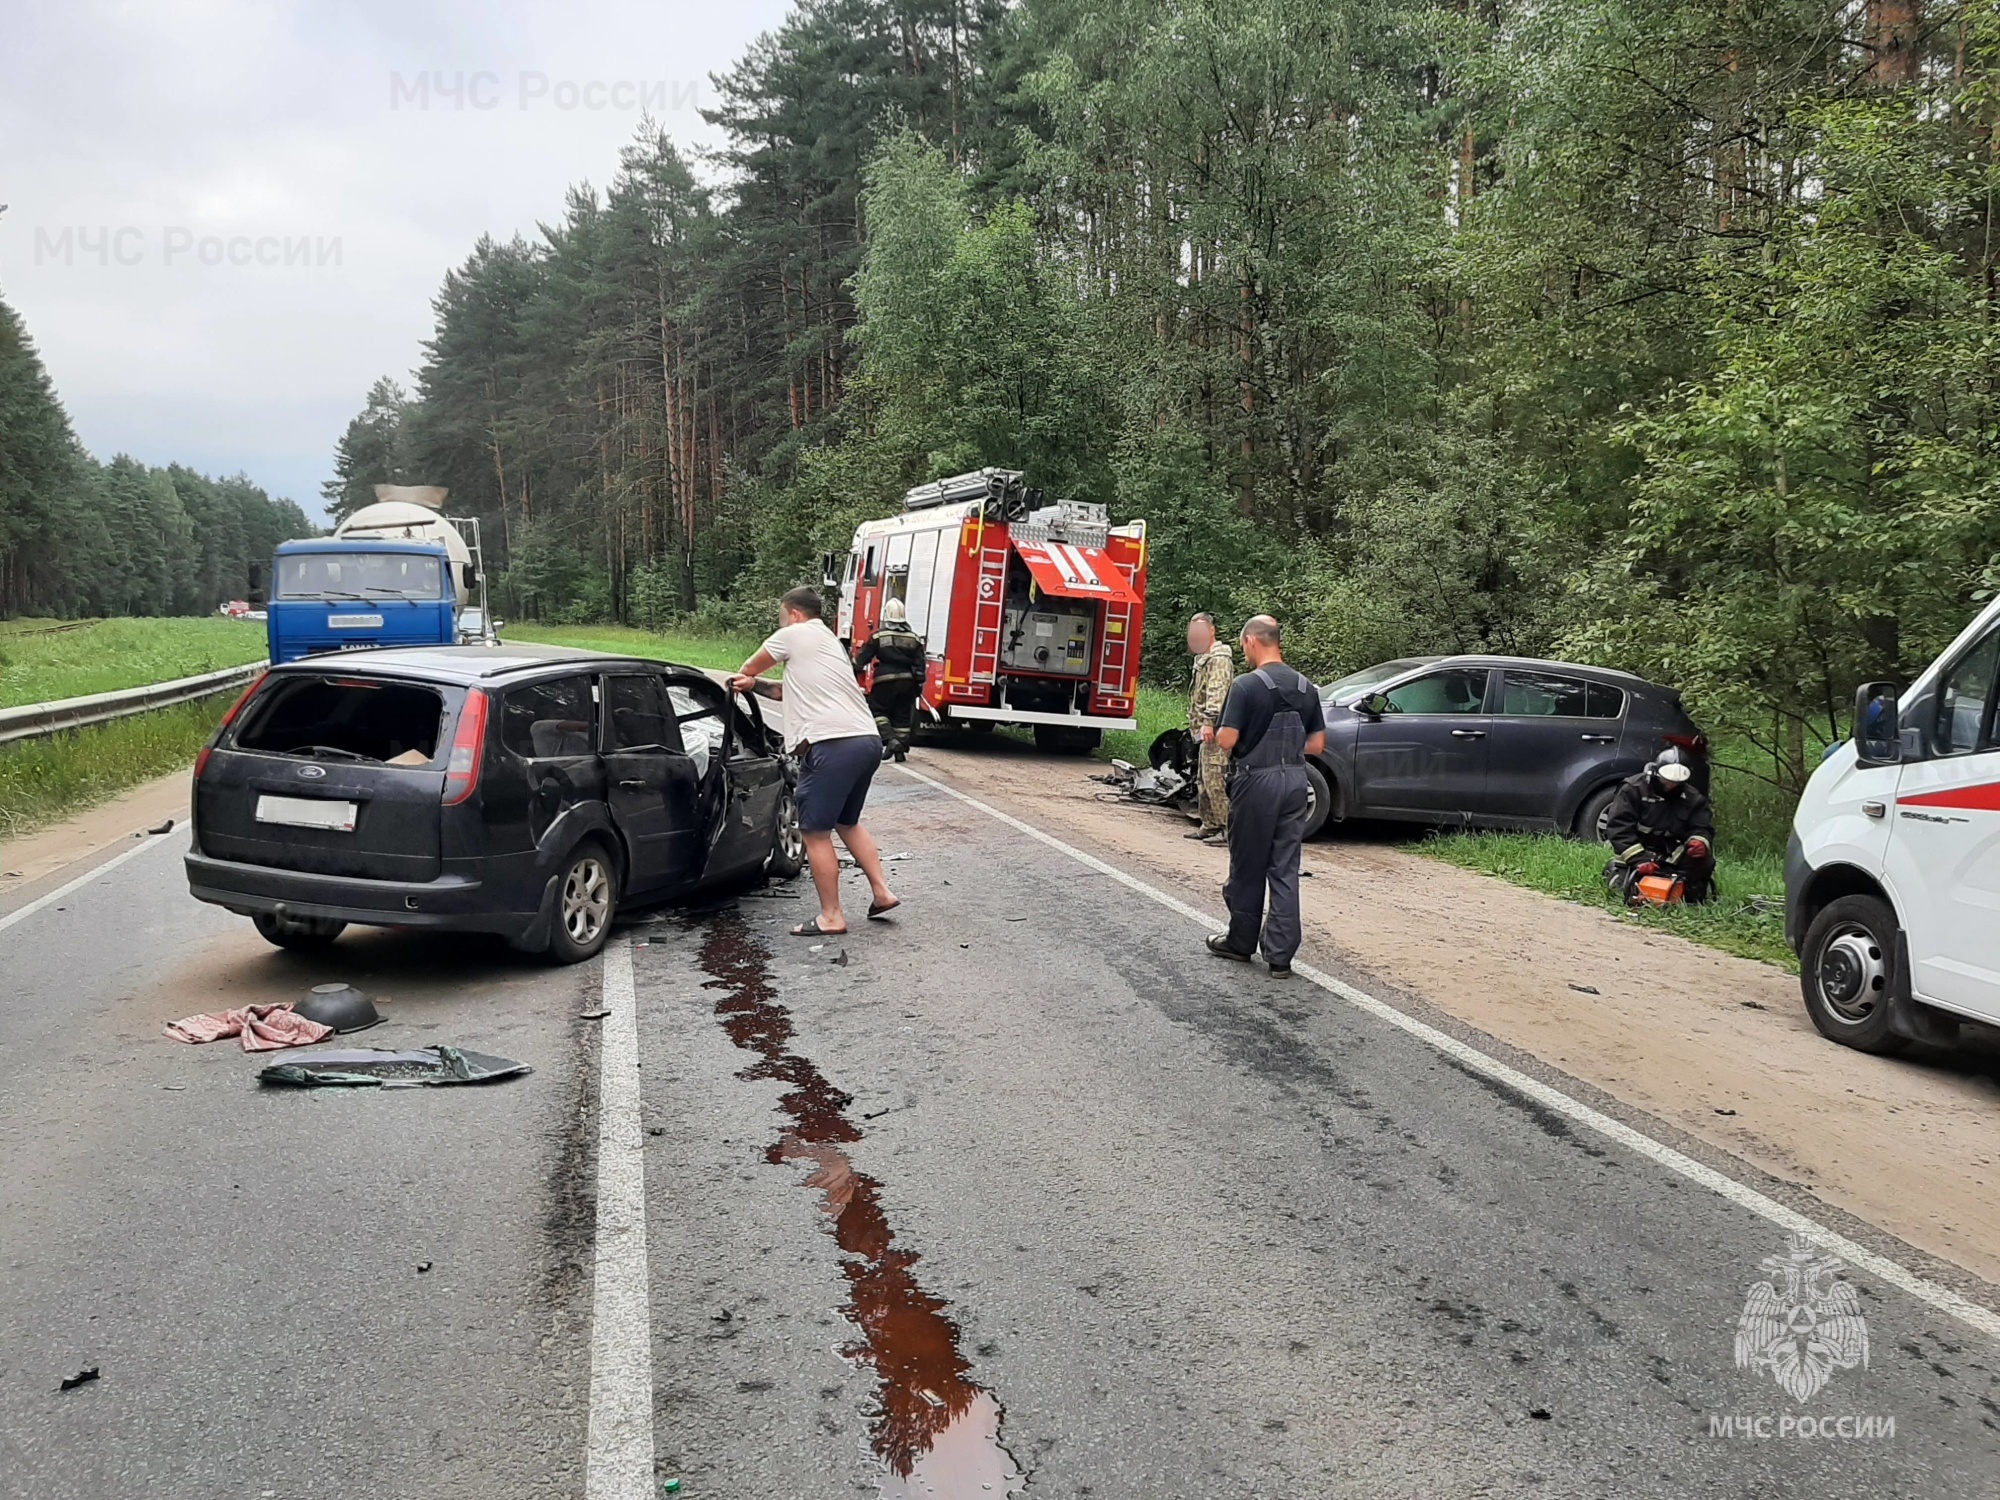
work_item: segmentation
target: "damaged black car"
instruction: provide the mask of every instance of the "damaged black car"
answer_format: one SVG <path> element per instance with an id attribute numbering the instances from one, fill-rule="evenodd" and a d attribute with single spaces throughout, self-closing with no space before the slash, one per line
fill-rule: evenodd
<path id="1" fill-rule="evenodd" d="M 696 669 L 559 647 L 511 645 L 395 649 L 309 658 L 269 670 L 232 707 L 196 764 L 188 876 L 193 896 L 251 918 L 268 941 L 292 949 L 324 947 L 350 924 L 496 933 L 523 950 L 574 963 L 599 951 L 621 906 L 671 901 L 711 887 L 796 874 L 804 861 L 794 793 L 797 770 L 753 699 L 737 697 Z"/>

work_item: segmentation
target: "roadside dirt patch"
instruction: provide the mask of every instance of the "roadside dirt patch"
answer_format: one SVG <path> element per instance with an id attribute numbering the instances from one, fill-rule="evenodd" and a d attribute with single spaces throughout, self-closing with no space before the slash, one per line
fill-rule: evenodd
<path id="1" fill-rule="evenodd" d="M 1959 1051 L 1893 1059 L 1867 1057 L 1821 1039 L 1805 1017 L 1796 980 L 1766 965 L 1618 923 L 1612 916 L 1389 847 L 1334 836 L 1307 845 L 1303 890 L 1305 958 L 1332 950 L 1488 1034 L 1992 1283 L 2000 1280 L 2000 1061 L 1983 1030 Z M 1099 801 L 1094 762 L 1049 759 L 998 743 L 975 750 L 923 750 L 912 764 L 1056 836 L 1072 840 L 1219 915 L 1227 852 L 1184 839 L 1190 825 L 1172 813 Z"/>
<path id="2" fill-rule="evenodd" d="M 187 819 L 190 797 L 190 772 L 180 770 L 141 784 L 88 811 L 25 836 L 0 840 L 0 909 L 11 909 L 15 893 L 103 853 L 129 845 L 133 835 L 174 818 L 177 830 Z"/>

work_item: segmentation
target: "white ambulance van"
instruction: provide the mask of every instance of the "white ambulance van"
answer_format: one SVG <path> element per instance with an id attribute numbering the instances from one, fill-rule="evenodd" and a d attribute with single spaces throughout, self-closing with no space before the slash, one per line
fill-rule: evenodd
<path id="1" fill-rule="evenodd" d="M 1799 956 L 1805 1005 L 1818 1031 L 1831 1039 L 1868 1052 L 1893 1052 L 1913 1041 L 1950 1044 L 1963 1017 L 2000 1025 L 2000 722 L 1996 722 L 1996 677 L 2000 675 L 2000 600 L 1995 600 L 1906 691 L 1885 683 L 1865 684 L 1857 691 L 1853 740 L 1833 750 L 1811 778 L 1798 807 L 1786 856 L 1786 937 Z"/>

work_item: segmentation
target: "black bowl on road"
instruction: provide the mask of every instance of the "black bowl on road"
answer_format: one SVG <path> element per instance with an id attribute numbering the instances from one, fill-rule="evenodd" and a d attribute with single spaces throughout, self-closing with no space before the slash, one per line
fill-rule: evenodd
<path id="1" fill-rule="evenodd" d="M 356 1032 L 376 1025 L 383 1019 L 371 998 L 349 984 L 336 982 L 314 986 L 305 1000 L 294 1006 L 295 1014 L 331 1028 L 338 1033 Z"/>

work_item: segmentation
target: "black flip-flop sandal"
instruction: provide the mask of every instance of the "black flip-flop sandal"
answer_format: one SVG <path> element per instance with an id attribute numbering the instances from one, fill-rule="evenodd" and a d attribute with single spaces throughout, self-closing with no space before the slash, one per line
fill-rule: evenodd
<path id="1" fill-rule="evenodd" d="M 846 935 L 847 929 L 825 929 L 819 925 L 817 917 L 790 929 L 790 935 L 797 937 L 818 936 L 829 937 Z"/>
<path id="2" fill-rule="evenodd" d="M 869 919 L 879 919 L 899 908 L 902 903 L 899 898 L 885 905 L 870 904 L 867 915 Z"/>

